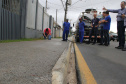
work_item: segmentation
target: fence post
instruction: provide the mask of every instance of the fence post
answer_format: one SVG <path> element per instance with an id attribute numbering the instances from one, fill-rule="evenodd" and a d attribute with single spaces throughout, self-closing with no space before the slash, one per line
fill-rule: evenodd
<path id="1" fill-rule="evenodd" d="M 1 21 L 1 16 L 2 4 L 2 0 L 0 0 L 0 41 L 1 39 L 1 33 L 2 35 L 1 28 L 2 28 Z"/>
<path id="2" fill-rule="evenodd" d="M 21 38 L 25 38 L 25 34 L 26 24 L 26 20 L 27 16 L 26 18 L 27 5 L 28 0 L 20 0 L 20 5 L 21 3 L 20 7 L 20 11 L 21 17 L 20 16 L 21 22 L 20 20 L 21 28 Z"/>
<path id="3" fill-rule="evenodd" d="M 44 26 L 44 8 L 43 6 L 43 11 L 42 22 L 42 32 L 43 34 Z"/>

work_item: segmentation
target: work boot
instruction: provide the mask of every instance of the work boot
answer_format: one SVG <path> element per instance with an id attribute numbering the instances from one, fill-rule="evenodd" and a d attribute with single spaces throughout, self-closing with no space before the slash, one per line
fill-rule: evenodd
<path id="1" fill-rule="evenodd" d="M 122 49 L 122 47 L 120 46 L 114 48 L 118 49 Z"/>
<path id="2" fill-rule="evenodd" d="M 126 48 L 122 48 L 122 51 L 126 51 Z"/>
<path id="3" fill-rule="evenodd" d="M 99 45 L 103 45 L 101 42 Z"/>
<path id="4" fill-rule="evenodd" d="M 91 44 L 93 45 L 97 44 L 95 43 Z"/>
<path id="5" fill-rule="evenodd" d="M 88 41 L 87 44 L 90 44 L 90 41 Z"/>

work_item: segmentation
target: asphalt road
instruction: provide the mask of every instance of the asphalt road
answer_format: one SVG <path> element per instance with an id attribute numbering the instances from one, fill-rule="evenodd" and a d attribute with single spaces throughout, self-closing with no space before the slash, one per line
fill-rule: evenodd
<path id="1" fill-rule="evenodd" d="M 97 82 L 97 84 L 126 84 L 126 51 L 122 51 L 114 48 L 119 44 L 116 42 L 111 42 L 111 45 L 107 47 L 105 46 L 101 46 L 97 44 L 95 45 L 90 44 L 90 45 L 84 43 L 82 44 L 77 43 L 79 44 L 77 44 L 82 54 L 90 69 L 94 77 Z"/>
<path id="2" fill-rule="evenodd" d="M 66 47 L 68 46 L 69 42 L 62 42 L 61 39 L 54 39 L 50 40 L 44 40 L 34 41 L 22 42 L 4 43 L 0 43 L 0 84 L 51 84 L 52 70 L 52 69 L 56 63 L 60 56 L 63 52 Z"/>

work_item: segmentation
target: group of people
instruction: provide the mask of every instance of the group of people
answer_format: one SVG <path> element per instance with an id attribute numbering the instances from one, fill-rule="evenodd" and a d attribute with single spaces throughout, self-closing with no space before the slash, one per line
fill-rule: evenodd
<path id="1" fill-rule="evenodd" d="M 118 46 L 114 48 L 121 49 L 123 50 L 121 51 L 126 51 L 125 44 L 125 35 L 126 19 L 126 10 L 125 5 L 126 7 L 126 2 L 124 1 L 122 1 L 121 4 L 121 9 L 115 10 L 106 9 L 105 6 L 103 9 L 104 11 L 102 15 L 103 15 L 103 18 L 101 19 L 97 18 L 97 13 L 94 13 L 94 18 L 91 23 L 92 30 L 91 30 L 89 38 L 88 44 L 90 44 L 91 38 L 93 34 L 93 31 L 95 36 L 94 40 L 93 45 L 96 44 L 97 36 L 98 28 L 100 25 L 101 29 L 101 43 L 98 45 L 103 45 L 107 46 L 110 45 L 109 33 L 111 21 L 111 16 L 110 18 L 109 12 L 118 13 L 117 18 L 117 26 L 118 34 L 119 42 L 119 46 Z M 68 36 L 69 32 L 70 24 L 68 21 L 68 18 L 65 23 L 64 21 L 63 28 L 63 40 L 61 41 L 66 41 L 68 40 Z M 85 23 L 83 21 L 81 17 L 79 20 L 80 21 L 79 24 L 79 35 L 80 43 L 82 43 L 83 42 L 84 32 Z M 49 29 L 45 29 L 44 32 L 45 39 L 48 35 L 49 37 L 51 33 Z M 104 41 L 103 39 L 104 36 Z"/>
<path id="2" fill-rule="evenodd" d="M 111 22 L 111 18 L 109 14 L 109 12 L 118 13 L 117 18 L 117 26 L 118 34 L 119 42 L 119 46 L 118 46 L 114 48 L 121 49 L 123 50 L 121 51 L 126 51 L 125 46 L 125 34 L 126 18 L 126 10 L 125 5 L 126 7 L 126 2 L 124 1 L 122 1 L 121 4 L 121 9 L 117 10 L 113 10 L 107 9 L 104 7 L 103 9 L 104 11 L 102 15 L 103 15 L 103 18 L 101 19 L 97 18 L 97 14 L 95 12 L 94 17 L 94 18 L 91 23 L 92 30 L 91 30 L 88 43 L 86 44 L 90 44 L 91 37 L 92 37 L 94 31 L 94 36 L 95 36 L 94 40 L 93 45 L 96 43 L 97 37 L 98 28 L 100 25 L 101 29 L 101 43 L 98 45 L 103 45 L 107 46 L 110 45 L 109 31 L 110 29 Z M 79 33 L 80 43 L 82 43 L 84 35 L 84 28 L 85 24 L 82 20 L 82 18 L 78 19 L 80 20 L 79 25 Z M 103 39 L 104 36 L 104 41 Z"/>

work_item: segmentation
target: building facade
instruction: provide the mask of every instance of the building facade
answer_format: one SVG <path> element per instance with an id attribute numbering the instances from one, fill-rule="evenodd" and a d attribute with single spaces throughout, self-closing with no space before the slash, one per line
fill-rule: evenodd
<path id="1" fill-rule="evenodd" d="M 25 38 L 39 38 L 43 36 L 43 30 L 46 28 L 50 28 L 52 31 L 52 37 L 55 37 L 54 19 L 51 15 L 47 14 L 44 10 L 44 7 L 40 4 L 38 0 L 0 0 L 0 17 L 1 15 L 0 20 L 0 40 L 11 40 Z"/>

